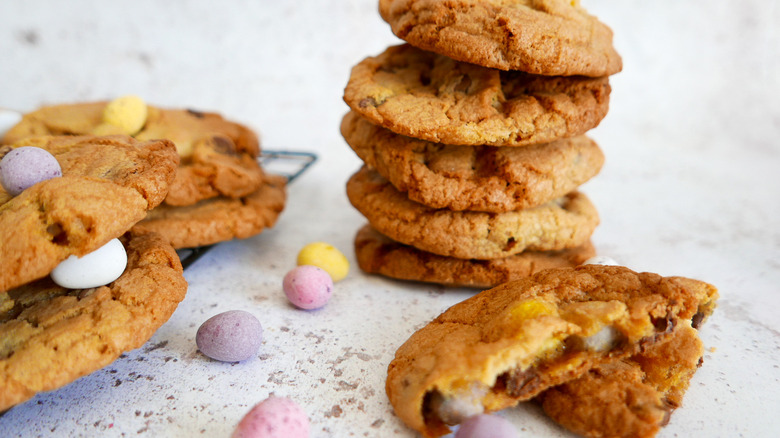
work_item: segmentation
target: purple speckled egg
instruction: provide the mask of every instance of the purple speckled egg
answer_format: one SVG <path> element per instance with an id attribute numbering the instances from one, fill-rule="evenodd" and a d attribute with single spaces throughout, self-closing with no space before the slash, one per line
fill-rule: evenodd
<path id="1" fill-rule="evenodd" d="M 519 438 L 519 434 L 513 425 L 507 420 L 500 416 L 485 414 L 478 414 L 470 417 L 463 422 L 455 434 L 455 438 Z"/>
<path id="2" fill-rule="evenodd" d="M 282 397 L 276 397 L 272 396 L 252 408 L 240 422 L 232 435 L 232 438 L 309 438 L 310 425 L 307 415 L 299 405 L 290 399 Z"/>
<path id="3" fill-rule="evenodd" d="M 289 301 L 297 307 L 308 310 L 321 308 L 327 303 L 331 296 L 333 288 L 333 283 L 332 279 L 328 273 L 322 269 L 311 265 L 302 265 L 293 269 L 286 274 L 283 281 L 283 289 Z"/>
<path id="4" fill-rule="evenodd" d="M 29 187 L 39 182 L 53 178 L 62 176 L 61 168 L 56 158 L 47 151 L 38 147 L 24 146 L 9 151 L 0 161 L 0 182 L 5 190 L 12 196 L 16 196 Z"/>
<path id="5" fill-rule="evenodd" d="M 207 356 L 213 359 L 226 362 L 237 362 L 245 360 L 257 355 L 262 342 L 263 329 L 259 321 L 251 313 L 240 310 L 232 310 L 215 315 L 204 322 L 199 328 L 196 335 L 196 343 L 199 350 Z"/>

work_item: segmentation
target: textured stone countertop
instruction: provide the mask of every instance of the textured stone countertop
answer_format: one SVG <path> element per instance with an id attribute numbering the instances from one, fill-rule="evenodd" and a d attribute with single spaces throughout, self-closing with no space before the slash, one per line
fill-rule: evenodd
<path id="1" fill-rule="evenodd" d="M 218 111 L 259 131 L 265 148 L 316 152 L 320 158 L 313 167 L 289 187 L 289 204 L 276 227 L 251 239 L 220 244 L 186 270 L 189 293 L 168 323 L 144 346 L 103 369 L 57 391 L 40 395 L 0 417 L 1 436 L 228 436 L 249 407 L 273 394 L 293 397 L 309 413 L 313 437 L 414 436 L 393 414 L 384 392 L 385 370 L 396 349 L 415 329 L 476 291 L 394 281 L 361 273 L 355 264 L 351 241 L 364 220 L 346 199 L 345 182 L 361 164 L 339 135 L 339 122 L 347 108 L 341 98 L 352 65 L 398 41 L 378 15 L 376 0 L 240 1 L 13 1 L 0 1 L 0 106 L 26 112 L 42 104 L 103 99 L 134 93 L 157 105 Z M 591 134 L 607 155 L 603 171 L 583 188 L 600 212 L 601 222 L 593 238 L 599 252 L 637 270 L 692 277 L 715 284 L 721 292 L 720 306 L 700 332 L 707 352 L 683 402 L 659 436 L 775 437 L 780 429 L 780 106 L 780 3 L 764 0 L 664 2 L 583 0 L 584 6 L 612 27 L 625 70 L 611 79 L 613 91 L 609 116 Z M 324 309 L 306 312 L 290 307 L 280 288 L 302 245 L 317 240 L 333 243 L 349 257 L 353 268 Z M 197 328 L 208 317 L 231 308 L 252 311 L 264 326 L 265 336 L 259 357 L 235 364 L 212 362 L 197 351 L 194 339 Z M 546 418 L 537 406 L 526 404 L 500 413 L 515 423 L 522 436 L 561 437 L 570 435 Z"/>

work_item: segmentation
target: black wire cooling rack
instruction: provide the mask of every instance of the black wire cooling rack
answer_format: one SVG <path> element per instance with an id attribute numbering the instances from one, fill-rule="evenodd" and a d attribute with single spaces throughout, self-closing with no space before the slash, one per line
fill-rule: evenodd
<path id="1" fill-rule="evenodd" d="M 266 172 L 273 174 L 281 175 L 286 177 L 289 184 L 306 171 L 317 159 L 317 155 L 310 152 L 284 151 L 273 150 L 263 150 L 258 161 Z M 179 255 L 183 268 L 186 269 L 217 244 L 198 247 L 182 249 L 177 251 Z"/>

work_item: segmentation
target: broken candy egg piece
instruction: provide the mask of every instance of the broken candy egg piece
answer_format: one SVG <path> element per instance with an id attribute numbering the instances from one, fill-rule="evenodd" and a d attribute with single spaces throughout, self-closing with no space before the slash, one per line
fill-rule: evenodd
<path id="1" fill-rule="evenodd" d="M 621 265 L 615 260 L 607 256 L 595 256 L 588 259 L 582 265 L 596 265 L 617 266 Z"/>
<path id="2" fill-rule="evenodd" d="M 330 275 L 325 271 L 318 267 L 310 265 L 303 265 L 293 269 L 286 274 L 283 280 L 283 290 L 289 301 L 299 308 L 309 310 L 321 308 L 328 302 L 332 294 L 333 286 L 333 282 Z"/>
<path id="3" fill-rule="evenodd" d="M 60 263 L 50 274 L 53 281 L 60 286 L 69 289 L 84 289 L 102 286 L 112 282 L 121 276 L 127 265 L 127 254 L 125 248 L 119 240 L 115 238 L 96 250 L 81 257 L 72 255 Z"/>
<path id="4" fill-rule="evenodd" d="M 0 182 L 5 190 L 12 196 L 16 196 L 29 187 L 42 181 L 62 176 L 61 168 L 56 158 L 47 151 L 38 147 L 28 146 L 22 146 L 9 151 L 0 161 Z"/>
<path id="5" fill-rule="evenodd" d="M 301 407 L 295 402 L 289 398 L 272 396 L 252 408 L 242 419 L 233 433 L 231 438 L 308 438 L 310 431 L 309 419 Z"/>
<path id="6" fill-rule="evenodd" d="M 204 322 L 199 328 L 196 334 L 196 343 L 199 350 L 205 355 L 213 359 L 225 362 L 237 362 L 245 360 L 257 355 L 262 343 L 263 335 L 263 329 L 261 324 L 255 316 L 248 312 L 240 310 L 232 310 L 215 315 Z"/>
<path id="7" fill-rule="evenodd" d="M 519 434 L 513 425 L 508 420 L 496 415 L 480 414 L 468 418 L 461 424 L 454 436 L 456 438 L 480 438 L 484 437 L 499 438 L 519 438 Z"/>
<path id="8" fill-rule="evenodd" d="M 113 100 L 106 106 L 103 112 L 103 123 L 116 127 L 124 134 L 131 135 L 135 135 L 142 129 L 146 122 L 148 111 L 144 100 L 137 96 L 131 95 L 126 95 Z M 99 128 L 105 130 L 107 128 Z"/>

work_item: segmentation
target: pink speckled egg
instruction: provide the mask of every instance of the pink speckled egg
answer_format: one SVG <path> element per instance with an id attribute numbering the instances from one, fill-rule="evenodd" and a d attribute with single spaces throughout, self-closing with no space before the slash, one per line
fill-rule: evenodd
<path id="1" fill-rule="evenodd" d="M 263 333 L 262 325 L 251 313 L 240 310 L 232 310 L 215 315 L 204 322 L 199 328 L 196 334 L 196 343 L 199 350 L 207 356 L 213 359 L 226 362 L 237 362 L 245 360 L 257 355 L 262 343 Z"/>
<path id="2" fill-rule="evenodd" d="M 461 424 L 458 430 L 455 434 L 455 438 L 481 438 L 485 437 L 498 438 L 519 438 L 519 435 L 514 426 L 507 420 L 500 416 L 485 414 L 481 414 L 470 417 Z"/>
<path id="3" fill-rule="evenodd" d="M 310 429 L 309 421 L 307 415 L 299 405 L 289 398 L 272 396 L 252 408 L 242 419 L 233 433 L 231 438 L 308 438 Z"/>
<path id="4" fill-rule="evenodd" d="M 310 265 L 302 265 L 293 269 L 286 274 L 283 280 L 283 289 L 289 301 L 297 307 L 308 310 L 321 308 L 327 303 L 331 296 L 333 288 L 333 281 L 329 274 L 324 270 L 318 267 Z"/>

